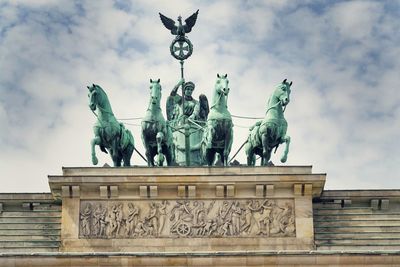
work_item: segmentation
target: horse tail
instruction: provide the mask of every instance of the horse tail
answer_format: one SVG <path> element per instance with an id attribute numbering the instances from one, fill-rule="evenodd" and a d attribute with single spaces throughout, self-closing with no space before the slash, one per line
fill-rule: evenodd
<path id="1" fill-rule="evenodd" d="M 121 150 L 125 150 L 127 146 L 131 144 L 134 148 L 134 139 L 132 134 L 129 129 L 126 129 L 124 125 L 121 122 L 120 124 L 120 143 L 119 145 Z"/>

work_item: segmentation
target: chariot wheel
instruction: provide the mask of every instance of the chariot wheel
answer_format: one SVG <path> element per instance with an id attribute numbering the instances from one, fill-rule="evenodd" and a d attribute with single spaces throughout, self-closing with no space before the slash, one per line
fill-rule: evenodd
<path id="1" fill-rule="evenodd" d="M 191 230 L 191 227 L 186 223 L 181 223 L 177 226 L 176 230 L 179 236 L 185 237 L 188 236 Z"/>

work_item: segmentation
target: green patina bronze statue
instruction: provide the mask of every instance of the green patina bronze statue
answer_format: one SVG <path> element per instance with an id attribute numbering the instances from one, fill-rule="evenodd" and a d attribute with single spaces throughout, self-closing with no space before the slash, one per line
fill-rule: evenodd
<path id="1" fill-rule="evenodd" d="M 148 166 L 163 166 L 164 159 L 166 159 L 167 165 L 170 166 L 174 164 L 174 146 L 172 140 L 172 133 L 170 127 L 166 122 L 160 108 L 161 92 L 160 78 L 156 81 L 150 80 L 150 99 L 148 108 L 146 114 L 141 123 L 142 129 L 142 140 L 146 151 L 146 155 Z"/>
<path id="2" fill-rule="evenodd" d="M 200 147 L 203 137 L 203 133 L 209 110 L 207 97 L 204 95 L 200 95 L 198 100 L 194 99 L 192 95 L 196 85 L 192 82 L 186 82 L 182 77 L 171 92 L 166 104 L 167 116 L 168 121 L 173 131 L 173 140 L 175 149 L 176 163 L 180 165 L 192 166 L 199 165 L 203 163 L 200 151 Z M 179 95 L 177 91 L 181 85 L 183 88 L 183 96 Z"/>
<path id="3" fill-rule="evenodd" d="M 226 74 L 221 76 L 218 73 L 210 107 L 207 97 L 201 93 L 198 100 L 194 99 L 192 95 L 195 88 L 195 83 L 184 80 L 184 61 L 192 55 L 193 46 L 186 36 L 195 25 L 199 11 L 199 9 L 182 23 L 182 17 L 178 16 L 178 23 L 171 19 L 159 13 L 162 23 L 175 37 L 170 46 L 170 54 L 181 63 L 181 78 L 172 90 L 167 100 L 166 107 L 167 121 L 165 120 L 160 107 L 161 91 L 160 79 L 154 81 L 150 78 L 150 100 L 146 114 L 141 123 L 142 131 L 142 140 L 145 148 L 148 166 L 163 166 L 165 161 L 168 166 L 178 165 L 191 166 L 207 165 L 211 166 L 215 163 L 217 154 L 223 166 L 228 166 L 233 139 L 233 125 L 232 118 L 227 106 L 227 100 L 229 92 L 229 81 Z M 255 165 L 256 155 L 261 156 L 261 165 L 270 165 L 271 152 L 281 144 L 286 143 L 284 153 L 281 158 L 281 162 L 286 162 L 289 149 L 290 137 L 286 135 L 287 123 L 284 117 L 284 111 L 290 100 L 291 84 L 286 79 L 278 85 L 268 101 L 265 118 L 251 127 L 247 141 L 244 145 L 247 157 L 247 163 L 250 167 Z M 97 117 L 97 121 L 94 127 L 95 138 L 91 141 L 93 165 L 97 165 L 98 161 L 95 152 L 95 146 L 99 145 L 102 152 L 110 153 L 114 166 L 121 166 L 121 161 L 126 166 L 130 166 L 130 159 L 135 149 L 133 136 L 129 130 L 116 120 L 112 111 L 107 95 L 100 86 L 93 84 L 89 89 L 90 108 Z M 177 92 L 180 87 L 182 88 L 181 95 Z"/>
<path id="4" fill-rule="evenodd" d="M 208 112 L 208 103 L 207 99 L 204 94 L 199 96 L 199 102 L 191 96 L 195 88 L 195 84 L 191 81 L 187 82 L 183 79 L 181 79 L 171 92 L 169 97 L 168 97 L 166 106 L 167 110 L 167 119 L 181 125 L 190 118 L 193 121 L 198 121 L 205 122 L 207 118 Z M 180 96 L 177 91 L 180 86 L 183 86 L 183 91 L 184 95 Z"/>
<path id="5" fill-rule="evenodd" d="M 92 86 L 87 86 L 89 93 L 89 107 L 98 119 L 93 128 L 95 136 L 91 143 L 92 163 L 97 166 L 98 160 L 96 156 L 95 149 L 96 145 L 100 146 L 102 152 L 109 153 L 113 161 L 114 166 L 117 167 L 121 166 L 122 160 L 124 166 L 130 166 L 130 160 L 134 150 L 134 140 L 130 131 L 125 128 L 123 124 L 118 122 L 113 114 L 111 106 L 105 91 L 98 85 L 93 84 Z M 98 114 L 94 113 L 97 109 Z"/>
<path id="6" fill-rule="evenodd" d="M 184 75 L 184 61 L 192 55 L 193 51 L 193 46 L 189 39 L 186 37 L 186 33 L 191 32 L 196 22 L 198 16 L 199 10 L 198 10 L 185 20 L 185 24 L 182 23 L 182 17 L 178 16 L 178 23 L 171 19 L 159 13 L 162 23 L 175 37 L 170 46 L 170 52 L 172 56 L 180 62 L 181 68 L 181 79 L 172 91 L 167 101 L 167 119 L 173 131 L 173 139 L 175 150 L 175 160 L 178 165 L 193 166 L 203 165 L 202 156 L 200 150 L 201 144 L 203 137 L 203 133 L 208 112 L 208 102 L 205 95 L 200 95 L 199 101 L 193 99 L 192 94 L 195 87 L 194 82 L 185 82 Z M 180 86 L 183 89 L 181 97 L 177 92 Z"/>
<path id="7" fill-rule="evenodd" d="M 186 19 L 184 26 L 182 23 L 182 17 L 178 15 L 178 25 L 176 25 L 176 22 L 160 13 L 159 12 L 160 18 L 164 26 L 170 31 L 172 35 L 176 35 L 175 39 L 172 42 L 170 46 L 170 52 L 173 57 L 177 59 L 182 61 L 181 63 L 183 66 L 183 61 L 192 55 L 193 50 L 193 46 L 189 39 L 184 34 L 191 32 L 192 29 L 196 22 L 199 10 L 198 10 Z"/>
<path id="8" fill-rule="evenodd" d="M 178 38 L 182 38 L 187 33 L 191 32 L 191 30 L 195 24 L 196 22 L 199 10 L 198 10 L 185 20 L 185 25 L 182 24 L 182 17 L 178 15 L 178 25 L 176 25 L 176 22 L 160 13 L 159 12 L 160 18 L 165 27 L 170 30 L 172 35 L 177 35 Z"/>
<path id="9" fill-rule="evenodd" d="M 250 167 L 255 165 L 255 155 L 259 155 L 261 158 L 261 165 L 268 165 L 271 155 L 272 150 L 277 149 L 280 144 L 284 143 L 286 144 L 284 152 L 281 158 L 282 163 L 286 162 L 289 149 L 290 137 L 286 133 L 288 124 L 284 117 L 284 111 L 290 100 L 291 87 L 292 82 L 288 83 L 286 79 L 277 86 L 268 101 L 266 113 L 264 120 L 258 122 L 251 128 L 245 148 L 247 157 L 247 163 Z"/>
<path id="10" fill-rule="evenodd" d="M 203 139 L 202 146 L 202 152 L 205 163 L 210 167 L 214 162 L 216 153 L 218 153 L 224 166 L 228 166 L 228 157 L 231 150 L 233 139 L 233 124 L 231 115 L 227 108 L 227 100 L 230 88 L 229 87 L 229 81 L 226 74 L 221 76 L 217 73 L 217 78 L 212 99 L 210 110 L 207 120 L 207 125 Z"/>

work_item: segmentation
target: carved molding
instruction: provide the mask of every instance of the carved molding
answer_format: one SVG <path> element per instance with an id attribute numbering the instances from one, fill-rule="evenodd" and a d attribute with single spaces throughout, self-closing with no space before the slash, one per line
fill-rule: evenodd
<path id="1" fill-rule="evenodd" d="M 295 237 L 294 199 L 253 199 L 251 200 L 168 200 L 152 201 L 146 200 L 124 201 L 116 201 L 98 200 L 92 201 L 84 200 L 80 201 L 79 238 L 96 238 L 100 239 L 123 238 L 186 238 L 193 237 L 200 238 L 223 237 Z"/>

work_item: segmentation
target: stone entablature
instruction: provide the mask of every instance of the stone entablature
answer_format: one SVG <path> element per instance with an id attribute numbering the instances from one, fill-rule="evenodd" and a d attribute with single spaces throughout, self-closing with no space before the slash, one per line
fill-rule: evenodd
<path id="1" fill-rule="evenodd" d="M 206 168 L 202 167 L 130 168 L 63 168 L 63 176 L 49 176 L 49 182 L 53 195 L 63 201 L 61 244 L 61 251 L 196 251 L 287 250 L 314 249 L 312 206 L 312 198 L 321 194 L 325 181 L 325 174 L 312 174 L 310 166 L 292 167 L 252 167 Z"/>
<path id="2" fill-rule="evenodd" d="M 110 199 L 117 198 L 136 199 L 149 198 L 156 199 L 195 198 L 208 199 L 218 197 L 230 197 L 247 198 L 279 196 L 288 197 L 306 195 L 317 197 L 322 193 L 326 174 L 311 174 L 311 166 L 295 166 L 291 167 L 231 167 L 227 168 L 219 167 L 174 167 L 152 168 L 143 167 L 125 168 L 63 168 L 63 176 L 49 176 L 49 185 L 55 198 L 68 197 L 78 197 L 82 199 L 90 199 L 103 198 Z"/>

